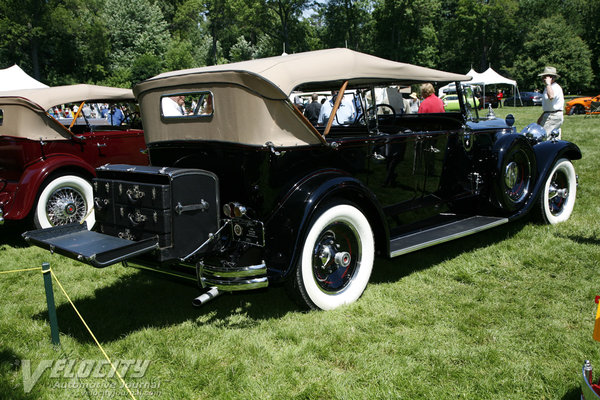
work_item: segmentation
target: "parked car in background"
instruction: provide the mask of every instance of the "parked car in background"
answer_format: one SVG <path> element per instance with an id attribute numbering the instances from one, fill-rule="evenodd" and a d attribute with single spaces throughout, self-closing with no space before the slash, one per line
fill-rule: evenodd
<path id="1" fill-rule="evenodd" d="M 91 182 L 96 168 L 107 163 L 128 163 L 136 165 L 148 165 L 148 158 L 139 113 L 132 90 L 89 85 L 72 85 L 0 93 L 0 223 L 9 220 L 19 221 L 31 216 L 36 227 L 44 228 L 80 221 L 90 213 L 87 220 L 92 227 L 94 219 L 94 205 Z"/>
<path id="2" fill-rule="evenodd" d="M 567 115 L 580 114 L 591 113 L 591 108 L 592 102 L 596 103 L 600 102 L 600 95 L 593 97 L 582 97 L 576 98 L 566 102 L 565 107 L 565 112 Z M 594 108 L 593 112 L 600 112 L 600 110 L 596 110 L 596 108 Z"/>
<path id="3" fill-rule="evenodd" d="M 443 102 L 445 111 L 460 111 L 461 107 L 459 101 L 458 94 L 446 94 L 440 98 Z M 479 100 L 472 96 L 467 98 L 468 103 L 471 108 L 475 108 L 479 106 Z"/>
<path id="4" fill-rule="evenodd" d="M 541 93 L 535 92 L 520 92 L 520 96 L 513 96 L 505 98 L 504 105 L 509 106 L 541 106 L 543 97 Z"/>
<path id="5" fill-rule="evenodd" d="M 140 106 L 152 166 L 108 165 L 98 168 L 94 185 L 97 224 L 93 232 L 75 224 L 23 233 L 30 242 L 97 267 L 121 263 L 181 275 L 209 290 L 196 299 L 197 305 L 219 293 L 284 285 L 292 297 L 305 308 L 332 309 L 358 300 L 370 279 L 375 256 L 395 257 L 508 223 L 536 211 L 544 222 L 554 224 L 569 219 L 576 199 L 576 176 L 572 161 L 582 157 L 577 145 L 566 141 L 548 140 L 542 127 L 517 134 L 512 115 L 502 120 L 489 115 L 480 119 L 477 110 L 465 106 L 461 84 L 472 77 L 382 59 L 347 49 L 330 49 L 160 74 L 133 87 Z M 456 82 L 460 111 L 416 114 L 398 112 L 374 101 L 376 88 L 409 87 L 426 82 Z M 290 101 L 290 93 L 338 92 L 334 102 L 325 102 L 326 123 L 315 128 Z M 184 101 L 187 114 L 169 115 L 164 104 L 173 97 Z M 355 119 L 347 119 L 355 107 L 365 110 Z M 353 96 L 345 105 L 341 94 Z M 387 114 L 378 113 L 379 108 L 389 109 Z"/>
<path id="6" fill-rule="evenodd" d="M 479 102 L 479 108 L 481 109 L 485 108 L 486 110 L 491 104 L 492 108 L 498 108 L 499 104 L 498 100 L 496 95 L 489 93 L 485 95 L 484 99 L 481 99 L 481 95 L 479 94 L 478 98 Z"/>

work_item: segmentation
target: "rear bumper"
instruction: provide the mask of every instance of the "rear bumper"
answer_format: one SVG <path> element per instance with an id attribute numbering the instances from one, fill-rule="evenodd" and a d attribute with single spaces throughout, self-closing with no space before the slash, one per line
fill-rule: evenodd
<path id="1" fill-rule="evenodd" d="M 200 262 L 197 269 L 198 279 L 202 287 L 210 287 L 214 286 L 223 291 L 231 291 L 250 290 L 268 287 L 267 268 L 264 262 L 257 265 L 246 266 L 224 267 L 209 265 Z"/>

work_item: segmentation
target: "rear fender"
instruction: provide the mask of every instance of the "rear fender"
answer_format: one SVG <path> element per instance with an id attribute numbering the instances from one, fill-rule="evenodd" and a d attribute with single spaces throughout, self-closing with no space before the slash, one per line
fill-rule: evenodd
<path id="1" fill-rule="evenodd" d="M 6 217 L 15 220 L 19 220 L 25 218 L 31 210 L 37 198 L 40 188 L 49 176 L 58 171 L 80 175 L 84 177 L 91 177 L 95 176 L 95 171 L 88 163 L 78 157 L 61 155 L 52 155 L 30 166 L 25 170 L 17 187 L 11 209 L 7 213 Z"/>
<path id="2" fill-rule="evenodd" d="M 339 170 L 322 170 L 305 177 L 286 194 L 279 203 L 275 211 L 265 223 L 265 230 L 267 234 L 267 263 L 271 280 L 278 281 L 284 280 L 289 274 L 298 261 L 305 236 L 310 226 L 311 220 L 321 205 L 329 201 L 354 203 L 362 210 L 371 223 L 377 243 L 386 247 L 379 250 L 389 255 L 389 234 L 383 213 L 375 197 L 369 189 L 356 179 Z"/>

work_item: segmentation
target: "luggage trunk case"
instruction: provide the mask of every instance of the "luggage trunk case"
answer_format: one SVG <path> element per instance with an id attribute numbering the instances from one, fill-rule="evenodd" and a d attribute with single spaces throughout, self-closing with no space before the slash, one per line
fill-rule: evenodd
<path id="1" fill-rule="evenodd" d="M 25 238 L 41 246 L 98 267 L 103 267 L 154 251 L 145 257 L 160 262 L 177 262 L 195 252 L 219 227 L 219 211 L 218 178 L 213 173 L 203 170 L 145 166 L 117 165 L 106 165 L 97 169 L 97 178 L 93 181 L 96 221 L 95 232 L 88 232 L 82 229 L 57 227 L 24 233 Z M 109 240 L 117 237 L 121 240 Z"/>

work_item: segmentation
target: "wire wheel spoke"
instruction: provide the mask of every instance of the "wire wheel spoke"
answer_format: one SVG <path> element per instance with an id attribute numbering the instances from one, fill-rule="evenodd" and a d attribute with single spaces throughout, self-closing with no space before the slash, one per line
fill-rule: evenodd
<path id="1" fill-rule="evenodd" d="M 48 218 L 52 225 L 62 225 L 79 221 L 87 214 L 87 206 L 83 194 L 75 188 L 69 187 L 63 187 L 54 191 L 50 196 L 47 203 L 46 210 Z"/>

